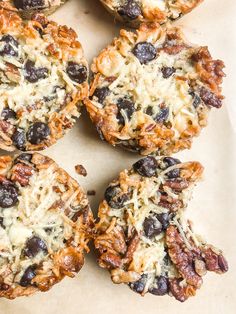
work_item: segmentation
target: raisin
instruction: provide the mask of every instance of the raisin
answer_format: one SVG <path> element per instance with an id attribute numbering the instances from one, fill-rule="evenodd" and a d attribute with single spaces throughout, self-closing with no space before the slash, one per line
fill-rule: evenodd
<path id="1" fill-rule="evenodd" d="M 124 117 L 123 116 L 121 112 L 122 109 L 125 113 L 129 121 L 135 111 L 135 107 L 133 102 L 125 98 L 119 98 L 117 102 L 117 106 L 118 110 L 117 118 L 120 124 L 124 125 L 125 123 Z"/>
<path id="2" fill-rule="evenodd" d="M 122 193 L 121 188 L 118 186 L 109 186 L 106 190 L 104 195 L 105 199 L 110 207 L 119 209 L 125 206 L 124 205 L 124 204 L 129 198 L 128 194 L 126 194 Z"/>
<path id="3" fill-rule="evenodd" d="M 156 278 L 156 286 L 158 287 L 154 287 L 150 289 L 149 290 L 150 293 L 156 295 L 162 296 L 168 293 L 169 289 L 169 285 L 168 278 L 167 278 L 163 276 L 160 276 Z"/>
<path id="4" fill-rule="evenodd" d="M 47 77 L 48 73 L 48 69 L 43 67 L 36 68 L 34 62 L 30 60 L 27 60 L 25 65 L 24 68 L 25 72 L 24 76 L 27 81 L 31 83 L 35 83 L 41 79 L 45 79 Z"/>
<path id="5" fill-rule="evenodd" d="M 15 111 L 14 111 L 11 109 L 7 107 L 2 110 L 1 117 L 5 120 L 12 119 L 16 119 L 16 115 Z"/>
<path id="6" fill-rule="evenodd" d="M 151 156 L 148 156 L 142 159 L 141 159 L 134 164 L 133 165 L 133 169 L 137 172 L 142 176 L 147 177 L 151 177 L 155 175 L 156 174 L 157 166 L 157 162 L 155 158 Z"/>
<path id="7" fill-rule="evenodd" d="M 135 19 L 142 14 L 142 12 L 140 6 L 136 1 L 132 0 L 128 0 L 123 6 L 122 5 L 118 11 L 118 15 L 119 14 L 125 18 L 129 18 L 127 19 L 133 20 Z"/>
<path id="8" fill-rule="evenodd" d="M 103 87 L 101 88 L 97 88 L 94 92 L 93 97 L 96 97 L 97 98 L 99 103 L 103 104 L 104 101 L 107 96 L 109 95 L 110 91 L 108 87 Z"/>
<path id="9" fill-rule="evenodd" d="M 26 139 L 24 130 L 19 128 L 20 129 L 17 129 L 14 133 L 12 137 L 12 140 L 17 149 L 24 151 L 25 149 L 25 147 Z"/>
<path id="10" fill-rule="evenodd" d="M 45 1 L 43 0 L 14 0 L 14 3 L 17 9 L 29 10 L 29 9 L 41 7 L 45 6 Z"/>
<path id="11" fill-rule="evenodd" d="M 139 280 L 135 282 L 131 283 L 129 283 L 129 287 L 134 291 L 141 294 L 144 290 L 146 285 L 147 279 L 147 275 L 145 274 L 143 274 Z"/>
<path id="12" fill-rule="evenodd" d="M 157 54 L 157 50 L 156 49 L 151 43 L 147 42 L 141 42 L 137 44 L 136 44 L 132 51 L 133 54 L 137 57 L 141 64 L 145 64 L 151 61 L 156 58 Z"/>
<path id="13" fill-rule="evenodd" d="M 42 122 L 35 122 L 34 124 L 30 126 L 28 131 L 27 134 L 27 138 L 30 143 L 35 145 L 39 144 L 44 140 L 50 135 L 50 130 L 47 124 Z"/>
<path id="14" fill-rule="evenodd" d="M 13 184 L 6 183 L 4 184 L 0 184 L 0 207 L 4 208 L 8 208 L 14 206 L 18 201 L 18 188 Z"/>
<path id="15" fill-rule="evenodd" d="M 47 249 L 46 243 L 43 240 L 36 236 L 33 237 L 27 240 L 25 247 L 23 252 L 25 256 L 32 258 L 36 256 L 39 252 L 43 252 L 43 253 L 47 254 L 48 250 Z"/>
<path id="16" fill-rule="evenodd" d="M 6 35 L 2 36 L 2 37 L 0 41 L 3 42 L 5 42 L 5 47 L 4 45 L 3 50 L 0 51 L 0 55 L 5 55 L 16 56 L 17 58 L 18 54 L 17 48 L 18 46 L 18 42 L 15 38 L 10 35 Z"/>
<path id="17" fill-rule="evenodd" d="M 68 65 L 66 71 L 71 80 L 75 81 L 75 82 L 80 84 L 87 80 L 88 75 L 88 71 L 86 67 L 84 65 L 76 63 L 71 61 L 72 62 L 68 62 Z"/>
<path id="18" fill-rule="evenodd" d="M 202 87 L 200 91 L 200 96 L 203 101 L 206 105 L 211 107 L 220 108 L 222 106 L 222 102 L 220 98 L 219 98 L 213 93 L 209 90 L 204 87 Z"/>
<path id="19" fill-rule="evenodd" d="M 181 163 L 179 159 L 174 158 L 170 157 L 165 157 L 164 159 L 163 157 L 163 162 L 164 162 L 166 166 L 165 169 L 167 169 L 167 168 Z M 170 179 L 174 178 L 178 178 L 180 175 L 180 169 L 174 169 L 166 173 L 167 177 Z"/>
<path id="20" fill-rule="evenodd" d="M 192 91 L 188 93 L 192 96 L 193 100 L 193 103 L 192 104 L 194 108 L 197 108 L 201 102 L 201 98 L 196 94 L 194 94 L 196 93 Z"/>
<path id="21" fill-rule="evenodd" d="M 151 238 L 158 235 L 162 232 L 162 225 L 159 221 L 154 215 L 153 217 L 149 217 L 145 218 L 143 225 L 144 231 L 144 233 L 147 238 Z"/>
<path id="22" fill-rule="evenodd" d="M 19 284 L 24 287 L 26 287 L 32 285 L 31 283 L 32 279 L 36 276 L 36 265 L 32 265 L 27 268 L 26 269 L 22 277 L 21 278 L 20 282 Z"/>
<path id="23" fill-rule="evenodd" d="M 176 72 L 176 69 L 173 67 L 162 67 L 161 70 L 163 78 L 165 78 L 165 79 L 170 77 L 172 74 Z"/>

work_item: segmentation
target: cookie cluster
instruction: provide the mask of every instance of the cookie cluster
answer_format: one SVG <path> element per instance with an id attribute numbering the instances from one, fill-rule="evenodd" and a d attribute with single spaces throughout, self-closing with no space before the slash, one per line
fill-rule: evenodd
<path id="1" fill-rule="evenodd" d="M 47 291 L 66 276 L 73 277 L 79 272 L 84 263 L 84 254 L 89 252 L 88 242 L 93 240 L 98 256 L 98 265 L 109 270 L 113 283 L 124 283 L 143 296 L 148 293 L 159 296 L 169 295 L 182 302 L 193 296 L 203 283 L 203 278 L 209 270 L 222 275 L 228 270 L 228 264 L 221 250 L 209 244 L 194 232 L 192 224 L 186 217 L 185 210 L 191 197 L 193 188 L 202 176 L 203 166 L 198 162 L 183 162 L 169 155 L 191 147 L 193 138 L 199 135 L 206 123 L 211 108 L 221 108 L 223 98 L 221 91 L 224 63 L 220 60 L 213 59 L 207 47 L 194 45 L 186 40 L 181 30 L 170 23 L 195 8 L 202 0 L 157 1 L 135 0 L 101 0 L 102 4 L 120 21 L 137 29 L 133 31 L 121 29 L 119 36 L 94 59 L 91 68 L 91 79 L 89 83 L 89 70 L 81 45 L 74 30 L 49 20 L 44 14 L 51 14 L 67 0 L 2 0 L 0 7 L 0 148 L 6 151 L 20 150 L 24 153 L 0 157 L 0 297 L 13 299 L 19 296 L 27 296 L 39 291 Z M 146 156 L 133 164 L 129 170 L 122 171 L 117 178 L 110 183 L 99 206 L 98 219 L 94 218 L 86 195 L 78 183 L 51 159 L 36 152 L 54 144 L 72 128 L 80 114 L 83 103 L 102 140 Z M 86 169 L 81 165 L 76 165 L 77 172 L 86 177 Z"/>

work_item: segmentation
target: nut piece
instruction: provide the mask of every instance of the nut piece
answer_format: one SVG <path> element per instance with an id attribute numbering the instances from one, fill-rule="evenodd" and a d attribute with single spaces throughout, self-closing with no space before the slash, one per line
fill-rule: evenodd
<path id="1" fill-rule="evenodd" d="M 85 177 L 87 176 L 87 171 L 84 167 L 83 165 L 76 165 L 75 168 L 76 172 L 80 175 L 81 175 Z"/>

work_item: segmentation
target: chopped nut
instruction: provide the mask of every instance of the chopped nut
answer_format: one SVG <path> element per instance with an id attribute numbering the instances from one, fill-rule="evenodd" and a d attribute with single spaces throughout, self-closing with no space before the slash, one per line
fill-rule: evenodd
<path id="1" fill-rule="evenodd" d="M 205 275 L 207 271 L 206 266 L 204 262 L 204 261 L 197 259 L 194 262 L 194 268 L 196 272 L 199 276 L 203 276 Z"/>
<path id="2" fill-rule="evenodd" d="M 76 165 L 75 168 L 76 172 L 80 175 L 85 176 L 83 177 L 87 176 L 87 172 L 85 168 L 84 169 L 83 165 Z"/>
<path id="3" fill-rule="evenodd" d="M 189 296 L 194 296 L 197 288 L 190 285 L 186 285 L 186 286 L 181 285 L 181 280 L 183 279 L 176 279 L 176 278 L 174 279 L 169 281 L 170 291 L 172 294 L 178 301 L 183 302 L 187 300 Z"/>
<path id="4" fill-rule="evenodd" d="M 12 174 L 11 179 L 12 181 L 19 182 L 21 186 L 26 186 L 29 184 L 29 180 L 32 174 L 33 174 L 33 168 L 25 164 L 21 163 L 17 163 L 12 169 Z"/>

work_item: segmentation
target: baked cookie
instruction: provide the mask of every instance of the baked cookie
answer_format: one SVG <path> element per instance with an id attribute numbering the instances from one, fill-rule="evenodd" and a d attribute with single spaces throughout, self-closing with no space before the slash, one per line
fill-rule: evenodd
<path id="1" fill-rule="evenodd" d="M 149 292 L 155 295 L 172 295 L 178 300 L 182 302 L 195 293 L 202 283 L 202 278 L 207 270 L 222 273 L 227 271 L 228 267 L 227 263 L 223 256 L 221 251 L 206 243 L 192 231 L 191 223 L 184 219 L 184 210 L 190 198 L 192 189 L 201 176 L 203 168 L 198 162 L 190 162 L 182 163 L 177 159 L 169 157 L 159 159 L 149 156 L 140 160 L 133 165 L 132 169 L 121 172 L 118 179 L 112 182 L 106 190 L 104 198 L 100 205 L 98 214 L 99 220 L 95 227 L 96 231 L 95 244 L 99 254 L 98 262 L 100 266 L 109 270 L 111 274 L 111 278 L 114 283 L 126 283 L 133 290 L 143 295 Z"/>
<path id="2" fill-rule="evenodd" d="M 67 0 L 3 0 L 3 5 L 7 8 L 9 5 L 17 9 L 21 16 L 26 19 L 30 19 L 33 14 L 36 13 L 42 13 L 46 15 L 49 15 L 55 12 L 60 6 L 64 4 Z"/>
<path id="3" fill-rule="evenodd" d="M 132 27 L 137 27 L 140 23 L 145 22 L 157 22 L 161 24 L 165 23 L 170 20 L 175 20 L 188 13 L 194 9 L 197 5 L 204 0 L 158 0 L 154 1 L 150 0 L 100 0 L 107 10 L 114 15 L 116 19 L 127 24 Z"/>
<path id="4" fill-rule="evenodd" d="M 79 116 L 82 100 L 88 96 L 88 68 L 81 45 L 77 40 L 76 32 L 66 26 L 59 26 L 55 22 L 49 21 L 41 14 L 36 14 L 32 20 L 27 22 L 22 21 L 18 14 L 10 10 L 3 9 L 0 2 L 0 118 L 0 148 L 10 151 L 17 149 L 24 151 L 33 150 L 41 150 L 53 144 L 65 134 L 72 127 Z"/>
<path id="5" fill-rule="evenodd" d="M 145 155 L 152 153 L 169 155 L 183 149 L 190 148 L 193 137 L 198 135 L 202 128 L 206 126 L 208 113 L 212 107 L 220 108 L 222 104 L 221 85 L 224 74 L 222 70 L 225 64 L 221 61 L 212 59 L 207 47 L 194 46 L 186 42 L 180 29 L 172 26 L 162 27 L 158 24 L 143 24 L 137 32 L 129 32 L 121 29 L 120 37 L 115 39 L 112 44 L 102 51 L 92 64 L 93 79 L 91 84 L 90 99 L 86 99 L 86 107 L 102 138 L 113 145 L 118 145 Z"/>
<path id="6" fill-rule="evenodd" d="M 66 276 L 73 277 L 79 272 L 84 263 L 84 252 L 88 252 L 88 242 L 92 234 L 92 230 L 94 226 L 93 219 L 88 200 L 84 192 L 77 182 L 73 179 L 51 159 L 38 153 L 23 153 L 15 158 L 8 156 L 0 156 L 0 297 L 12 298 L 29 295 L 37 291 L 47 291 Z"/>

